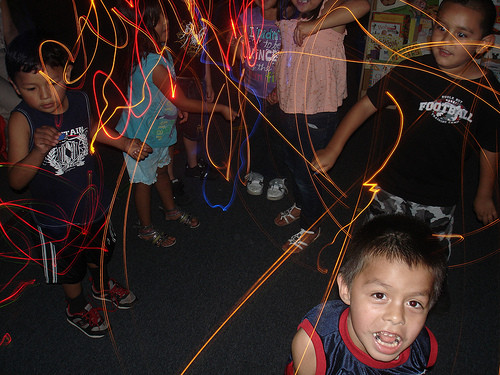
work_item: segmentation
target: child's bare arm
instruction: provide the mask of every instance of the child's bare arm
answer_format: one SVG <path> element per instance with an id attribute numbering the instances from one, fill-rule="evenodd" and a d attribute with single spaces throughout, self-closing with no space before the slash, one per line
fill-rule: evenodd
<path id="1" fill-rule="evenodd" d="M 478 188 L 474 202 L 474 209 L 478 219 L 485 225 L 490 223 L 498 218 L 498 213 L 493 200 L 493 195 L 497 174 L 496 172 L 498 167 L 498 153 L 496 153 L 482 149 L 480 156 L 480 172 Z"/>
<path id="2" fill-rule="evenodd" d="M 8 159 L 10 166 L 8 177 L 10 186 L 14 189 L 19 190 L 28 186 L 30 182 L 38 172 L 38 168 L 42 165 L 44 159 L 47 154 L 59 141 L 60 132 L 54 127 L 46 126 L 36 129 L 33 135 L 33 149 L 29 150 L 31 133 L 26 117 L 18 112 L 13 112 L 10 118 L 8 127 L 9 143 Z"/>
<path id="3" fill-rule="evenodd" d="M 354 21 L 362 17 L 370 11 L 370 3 L 366 0 L 348 0 L 344 1 L 334 0 L 327 0 L 324 8 L 326 12 L 324 16 L 312 21 L 298 22 L 294 33 L 294 40 L 297 45 L 301 46 L 305 37 L 309 36 L 316 33 L 320 30 L 342 26 Z"/>
<path id="4" fill-rule="evenodd" d="M 333 167 L 338 157 L 342 151 L 346 143 L 353 133 L 373 114 L 378 110 L 372 103 L 368 97 L 364 96 L 353 106 L 343 118 L 333 136 L 325 148 L 316 152 L 316 158 L 312 160 L 313 166 L 317 169 L 322 169 L 326 172 Z"/>
<path id="5" fill-rule="evenodd" d="M 208 61 L 204 63 L 205 74 L 206 94 L 206 101 L 212 103 L 214 100 L 214 92 L 212 84 L 211 66 L 209 61 Z"/>
<path id="6" fill-rule="evenodd" d="M 134 138 L 133 139 L 120 135 L 117 131 L 111 128 L 103 127 L 97 130 L 97 126 L 93 126 L 93 134 L 97 132 L 95 138 L 97 142 L 105 144 L 116 148 L 126 153 L 131 157 L 137 160 L 142 160 L 146 158 L 153 150 L 148 144 L 143 143 L 140 139 Z"/>
<path id="7" fill-rule="evenodd" d="M 292 355 L 294 367 L 298 375 L 314 375 L 316 372 L 316 359 L 315 350 L 312 342 L 309 336 L 303 329 L 299 329 L 295 335 L 292 342 Z"/>
<path id="8" fill-rule="evenodd" d="M 220 113 L 228 120 L 235 120 L 237 113 L 231 110 L 228 106 L 216 103 L 205 103 L 199 100 L 191 99 L 185 96 L 181 88 L 177 85 L 175 88 L 175 92 L 171 92 L 174 85 L 169 72 L 163 65 L 157 65 L 153 71 L 153 83 L 162 91 L 163 95 L 171 101 L 179 110 L 191 113 L 198 113 L 215 111 Z"/>

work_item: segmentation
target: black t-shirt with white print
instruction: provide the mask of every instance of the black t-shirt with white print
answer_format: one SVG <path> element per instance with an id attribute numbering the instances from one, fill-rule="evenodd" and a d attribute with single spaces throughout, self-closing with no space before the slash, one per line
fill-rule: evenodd
<path id="1" fill-rule="evenodd" d="M 439 206 L 451 206 L 457 203 L 460 194 L 461 172 L 468 150 L 481 148 L 494 152 L 498 151 L 498 131 L 500 123 L 499 83 L 489 70 L 481 79 L 474 80 L 456 79 L 440 71 L 432 54 L 410 60 L 406 60 L 392 70 L 381 80 L 368 90 L 367 94 L 372 103 L 380 109 L 394 103 L 386 92 L 390 93 L 401 108 L 404 117 L 402 138 L 399 144 L 386 167 L 374 179 L 384 190 L 410 201 L 426 205 Z"/>

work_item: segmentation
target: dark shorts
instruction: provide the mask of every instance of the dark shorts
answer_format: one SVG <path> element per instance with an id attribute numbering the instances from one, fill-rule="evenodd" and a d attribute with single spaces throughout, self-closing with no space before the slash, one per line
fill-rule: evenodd
<path id="1" fill-rule="evenodd" d="M 179 119 L 176 124 L 178 135 L 178 139 L 185 137 L 190 140 L 195 141 L 201 141 L 203 134 L 203 125 L 206 118 L 206 114 L 196 113 L 189 113 L 187 122 L 181 124 Z M 198 80 L 194 78 L 188 78 L 178 77 L 176 82 L 182 90 L 186 97 L 192 99 L 201 100 L 205 95 L 205 87 L 204 80 Z"/>
<path id="2" fill-rule="evenodd" d="M 70 230 L 63 235 L 50 233 L 39 226 L 36 234 L 38 238 L 37 244 L 34 248 L 33 254 L 37 259 L 35 260 L 42 265 L 46 282 L 50 284 L 73 284 L 81 282 L 87 273 L 87 264 L 90 263 L 99 266 L 102 256 L 104 264 L 108 263 L 110 259 L 116 243 L 116 236 L 110 222 L 107 228 L 106 238 L 103 245 L 102 243 L 105 227 L 105 220 L 103 218 L 83 228 L 80 226 L 72 226 Z"/>

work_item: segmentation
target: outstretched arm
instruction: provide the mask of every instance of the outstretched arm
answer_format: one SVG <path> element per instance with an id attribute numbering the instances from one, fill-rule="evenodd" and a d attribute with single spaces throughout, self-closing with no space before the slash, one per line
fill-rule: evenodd
<path id="1" fill-rule="evenodd" d="M 496 153 L 482 149 L 480 156 L 480 172 L 478 188 L 474 202 L 474 209 L 478 219 L 485 225 L 490 223 L 498 218 L 498 214 L 493 199 L 493 194 L 497 175 L 498 161 L 498 153 Z"/>
<path id="2" fill-rule="evenodd" d="M 115 129 L 104 127 L 97 129 L 97 126 L 93 126 L 93 136 L 95 133 L 95 140 L 100 143 L 114 147 L 126 153 L 131 157 L 137 160 L 143 160 L 154 150 L 147 144 L 143 143 L 140 139 L 134 138 L 133 139 L 120 135 Z"/>
<path id="3" fill-rule="evenodd" d="M 319 150 L 316 153 L 316 158 L 311 162 L 316 169 L 323 169 L 325 172 L 332 168 L 347 142 L 353 133 L 373 114 L 378 110 L 372 103 L 368 97 L 364 96 L 351 108 L 341 121 L 337 129 L 325 149 Z"/>
<path id="4" fill-rule="evenodd" d="M 170 100 L 179 110 L 191 113 L 196 113 L 216 111 L 220 113 L 228 120 L 234 120 L 236 116 L 236 112 L 232 111 L 228 106 L 220 104 L 210 103 L 204 103 L 204 102 L 186 97 L 181 88 L 177 84 L 176 87 L 168 70 L 168 69 L 161 65 L 159 65 L 154 68 L 152 78 L 153 76 L 153 83 L 160 89 L 164 96 Z M 175 86 L 175 92 L 171 89 Z"/>
<path id="5" fill-rule="evenodd" d="M 344 1 L 338 0 L 328 0 L 325 4 L 325 15 L 315 20 L 302 22 L 298 21 L 294 34 L 294 40 L 297 45 L 302 45 L 304 38 L 316 33 L 321 30 L 345 25 L 362 17 L 370 11 L 370 3 L 366 0 L 348 0 Z"/>

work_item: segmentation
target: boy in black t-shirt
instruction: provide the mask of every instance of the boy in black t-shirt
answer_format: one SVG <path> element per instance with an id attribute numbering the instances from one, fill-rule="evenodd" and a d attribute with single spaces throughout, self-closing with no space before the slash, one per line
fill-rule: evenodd
<path id="1" fill-rule="evenodd" d="M 73 67 L 67 63 L 68 53 L 56 42 L 43 42 L 35 33 L 24 33 L 15 38 L 9 46 L 6 58 L 7 71 L 13 87 L 23 100 L 12 112 L 9 122 L 9 184 L 15 191 L 29 187 L 32 197 L 30 207 L 36 226 L 38 243 L 25 251 L 33 256 L 33 260 L 43 266 L 46 282 L 52 284 L 61 284 L 67 300 L 66 316 L 69 323 L 77 327 L 89 337 L 98 338 L 105 336 L 108 325 L 96 309 L 85 298 L 81 283 L 88 270 L 92 277 L 92 295 L 97 299 L 112 302 L 117 309 L 129 309 L 137 299 L 133 293 L 108 276 L 106 265 L 112 254 L 116 238 L 107 217 L 110 200 L 100 182 L 100 175 L 95 156 L 91 155 L 89 145 L 91 128 L 90 107 L 87 95 L 79 91 L 65 91 Z M 121 137 L 116 143 L 121 149 L 137 159 L 143 159 L 149 148 L 141 149 L 141 141 Z M 105 142 L 108 138 L 101 135 L 97 139 Z M 42 57 L 38 56 L 40 47 Z"/>
<path id="2" fill-rule="evenodd" d="M 326 148 L 318 151 L 313 165 L 326 171 L 334 165 L 345 144 L 354 131 L 376 112 L 392 104 L 400 106 L 402 117 L 402 133 L 398 144 L 385 166 L 371 181 L 378 184 L 378 190 L 368 210 L 368 218 L 385 213 L 401 213 L 419 218 L 427 222 L 435 232 L 443 236 L 449 246 L 449 236 L 452 232 L 454 210 L 460 194 L 462 164 L 469 148 L 479 149 L 480 159 L 480 176 L 478 189 L 474 202 L 474 209 L 479 220 L 486 225 L 497 219 L 498 215 L 492 196 L 496 179 L 498 143 L 499 104 L 498 99 L 499 83 L 490 71 L 479 66 L 475 59 L 487 50 L 495 41 L 492 33 L 496 12 L 491 0 L 444 0 L 440 6 L 434 26 L 431 39 L 432 54 L 404 61 L 368 90 L 367 95 L 358 101 L 343 119 Z"/>

